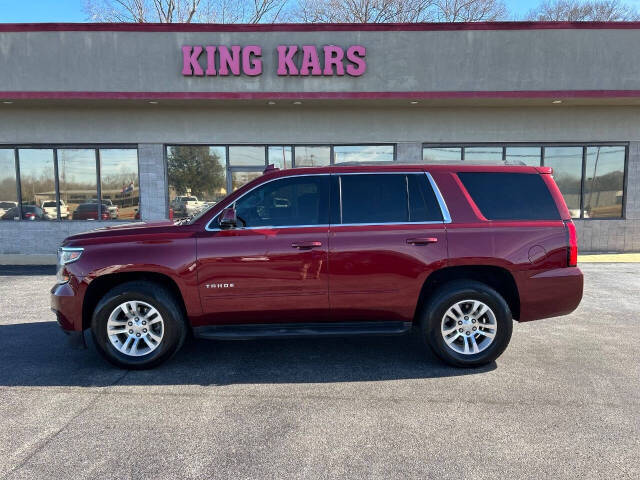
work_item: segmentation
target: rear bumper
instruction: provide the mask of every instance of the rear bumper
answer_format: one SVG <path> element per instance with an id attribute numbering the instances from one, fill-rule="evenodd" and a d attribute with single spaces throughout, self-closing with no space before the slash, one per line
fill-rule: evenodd
<path id="1" fill-rule="evenodd" d="M 521 322 L 565 315 L 574 311 L 579 305 L 583 295 L 583 275 L 578 267 L 570 267 L 545 271 L 520 281 L 518 285 L 520 296 L 520 318 Z"/>

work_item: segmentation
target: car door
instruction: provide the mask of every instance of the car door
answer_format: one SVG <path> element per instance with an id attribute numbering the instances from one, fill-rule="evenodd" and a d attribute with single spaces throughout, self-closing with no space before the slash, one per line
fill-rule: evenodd
<path id="1" fill-rule="evenodd" d="M 328 251 L 329 175 L 298 175 L 276 178 L 259 185 L 236 200 L 235 205 L 238 221 L 237 228 L 219 229 L 216 218 L 211 222 L 208 231 L 202 233 L 197 240 L 198 272 L 198 285 L 204 315 L 203 324 L 214 324 L 314 322 L 326 321 L 328 316 Z"/>
<path id="2" fill-rule="evenodd" d="M 333 191 L 338 198 L 340 206 L 337 221 L 332 221 L 329 236 L 330 286 L 330 315 L 332 321 L 412 321 L 421 289 L 427 276 L 433 271 L 444 266 L 447 261 L 447 240 L 443 213 L 427 175 L 422 171 L 417 172 L 355 173 L 335 175 Z"/>

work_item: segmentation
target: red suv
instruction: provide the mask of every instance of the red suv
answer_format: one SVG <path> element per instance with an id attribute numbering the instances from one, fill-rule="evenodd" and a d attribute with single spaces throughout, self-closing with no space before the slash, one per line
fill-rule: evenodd
<path id="1" fill-rule="evenodd" d="M 512 333 L 512 318 L 521 322 L 568 314 L 578 306 L 583 292 L 583 275 L 577 267 L 576 230 L 549 168 L 518 166 L 393 165 L 389 166 L 351 166 L 267 171 L 208 210 L 180 221 L 111 227 L 68 237 L 59 250 L 57 283 L 52 290 L 52 307 L 62 328 L 84 340 L 83 331 L 90 328 L 99 351 L 114 364 L 126 368 L 150 368 L 174 355 L 190 332 L 196 337 L 214 339 L 360 334 L 401 334 L 414 329 L 441 360 L 457 366 L 477 366 L 493 361 L 505 350 Z"/>

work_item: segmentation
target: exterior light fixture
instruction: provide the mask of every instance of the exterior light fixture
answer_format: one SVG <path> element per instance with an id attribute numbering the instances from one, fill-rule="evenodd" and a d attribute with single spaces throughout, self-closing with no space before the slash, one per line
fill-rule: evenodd
<path id="1" fill-rule="evenodd" d="M 274 101 L 268 101 L 267 104 L 270 105 L 274 105 L 277 103 Z"/>
<path id="2" fill-rule="evenodd" d="M 552 103 L 555 104 L 561 104 L 562 102 L 562 100 L 553 100 Z"/>
<path id="3" fill-rule="evenodd" d="M 158 101 L 150 101 L 147 103 L 155 105 L 159 103 Z"/>
<path id="4" fill-rule="evenodd" d="M 3 101 L 3 104 L 8 104 L 6 105 L 10 104 L 13 104 L 13 101 Z"/>
<path id="5" fill-rule="evenodd" d="M 303 103 L 300 101 L 294 101 L 293 104 L 295 105 L 299 105 Z"/>
<path id="6" fill-rule="evenodd" d="M 410 104 L 414 105 L 419 104 L 419 101 L 410 101 Z"/>

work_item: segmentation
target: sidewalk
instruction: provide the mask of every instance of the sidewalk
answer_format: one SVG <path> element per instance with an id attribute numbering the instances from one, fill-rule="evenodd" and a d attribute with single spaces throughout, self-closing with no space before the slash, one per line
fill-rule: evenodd
<path id="1" fill-rule="evenodd" d="M 622 253 L 600 254 L 595 253 L 593 254 L 582 254 L 578 255 L 578 263 L 640 263 L 640 253 Z"/>

